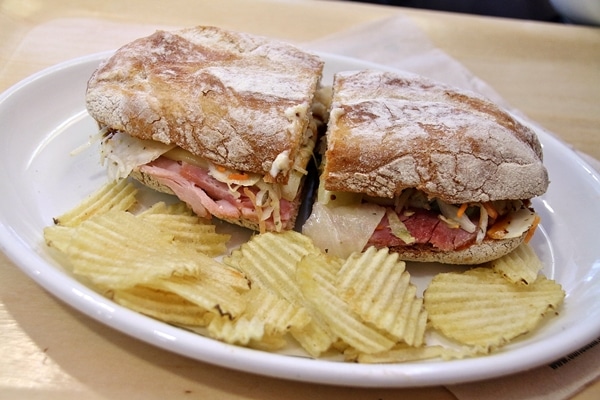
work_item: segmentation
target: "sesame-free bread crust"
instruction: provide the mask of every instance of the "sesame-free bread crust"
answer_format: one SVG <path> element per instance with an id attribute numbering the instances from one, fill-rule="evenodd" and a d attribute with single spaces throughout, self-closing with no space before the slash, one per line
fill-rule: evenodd
<path id="1" fill-rule="evenodd" d="M 536 134 L 505 111 L 479 95 L 456 89 L 415 75 L 368 70 L 337 73 L 334 78 L 332 106 L 328 125 L 326 163 L 322 176 L 327 190 L 365 193 L 372 196 L 392 198 L 406 188 L 415 188 L 449 203 L 480 202 L 508 199 L 527 199 L 543 194 L 549 184 L 547 172 L 542 163 L 542 150 Z"/>
<path id="2" fill-rule="evenodd" d="M 259 36 L 229 31 L 214 27 L 196 27 L 173 32 L 160 31 L 125 45 L 99 66 L 88 82 L 86 103 L 89 114 L 101 124 L 139 138 L 175 144 L 216 164 L 237 170 L 262 174 L 270 181 L 287 182 L 287 170 L 272 167 L 278 155 L 286 155 L 292 165 L 300 146 L 304 141 L 311 115 L 311 105 L 322 74 L 323 63 L 320 58 L 288 44 Z"/>
<path id="3" fill-rule="evenodd" d="M 435 262 L 447 264 L 468 265 L 473 265 L 482 264 L 499 258 L 510 253 L 517 248 L 520 244 L 524 242 L 526 234 L 515 238 L 498 240 L 492 239 L 486 239 L 482 242 L 473 244 L 465 248 L 461 249 L 446 251 L 440 251 L 428 245 L 396 246 L 390 248 L 390 252 L 398 253 L 400 259 L 405 261 L 426 262 Z"/>

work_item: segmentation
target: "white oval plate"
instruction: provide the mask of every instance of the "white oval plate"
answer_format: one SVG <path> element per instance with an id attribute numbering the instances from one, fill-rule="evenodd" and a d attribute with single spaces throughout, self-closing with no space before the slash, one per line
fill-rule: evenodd
<path id="1" fill-rule="evenodd" d="M 543 221 L 532 243 L 545 263 L 544 274 L 562 284 L 567 294 L 565 304 L 558 317 L 547 322 L 535 333 L 522 338 L 493 355 L 464 360 L 438 361 L 385 365 L 363 365 L 259 351 L 226 344 L 156 321 L 119 306 L 80 283 L 66 272 L 47 250 L 41 233 L 44 227 L 52 224 L 52 219 L 75 205 L 106 182 L 105 170 L 100 166 L 97 148 L 92 147 L 75 156 L 69 154 L 96 132 L 97 126 L 85 110 L 84 97 L 87 80 L 107 52 L 77 59 L 49 68 L 26 79 L 0 96 L 0 172 L 0 247 L 20 268 L 40 285 L 73 307 L 109 326 L 151 344 L 191 358 L 235 369 L 263 375 L 309 382 L 370 387 L 406 387 L 457 383 L 500 376 L 532 368 L 555 360 L 593 340 L 600 332 L 600 256 L 598 221 L 600 217 L 600 177 L 594 170 L 559 140 L 536 128 L 544 147 L 545 159 L 552 182 L 547 193 L 533 202 Z M 357 60 L 322 54 L 326 63 L 325 82 L 330 82 L 334 71 L 369 68 L 390 69 Z M 430 266 L 411 270 L 421 290 L 436 270 Z"/>

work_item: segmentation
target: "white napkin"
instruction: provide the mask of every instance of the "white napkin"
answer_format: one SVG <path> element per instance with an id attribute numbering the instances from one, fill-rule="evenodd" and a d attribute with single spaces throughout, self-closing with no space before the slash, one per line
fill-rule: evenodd
<path id="1" fill-rule="evenodd" d="M 361 59 L 416 73 L 465 89 L 477 92 L 517 114 L 521 114 L 518 110 L 514 109 L 492 88 L 483 81 L 475 76 L 459 62 L 434 46 L 426 35 L 407 17 L 395 13 L 394 17 L 365 24 L 337 34 L 304 44 L 307 49 L 337 54 Z M 600 376 L 600 337 L 587 346 L 547 366 L 509 376 L 478 382 L 446 386 L 459 400 L 513 399 L 534 400 L 560 400 L 569 398 Z M 582 155 L 589 163 L 600 171 L 600 162 L 586 155 Z"/>

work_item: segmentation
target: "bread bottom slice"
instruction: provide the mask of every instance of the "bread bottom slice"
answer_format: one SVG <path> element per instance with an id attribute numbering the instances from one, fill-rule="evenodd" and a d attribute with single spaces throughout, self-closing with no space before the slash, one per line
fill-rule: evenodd
<path id="1" fill-rule="evenodd" d="M 463 249 L 448 251 L 437 250 L 429 245 L 396 246 L 390 248 L 390 251 L 399 254 L 399 258 L 406 261 L 427 262 L 436 262 L 448 264 L 471 265 L 480 264 L 497 259 L 513 251 L 524 241 L 526 234 L 516 238 L 498 240 L 494 239 L 487 239 L 478 244 L 473 244 Z"/>

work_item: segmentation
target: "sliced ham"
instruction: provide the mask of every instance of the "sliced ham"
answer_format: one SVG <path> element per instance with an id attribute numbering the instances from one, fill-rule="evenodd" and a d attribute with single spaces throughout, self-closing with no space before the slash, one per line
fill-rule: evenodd
<path id="1" fill-rule="evenodd" d="M 205 169 L 186 163 L 182 163 L 179 172 L 181 176 L 204 190 L 211 198 L 225 200 L 233 204 L 235 203 L 236 199 L 231 192 L 228 186 L 212 177 Z"/>
<path id="2" fill-rule="evenodd" d="M 240 212 L 237 207 L 226 198 L 217 200 L 216 201 L 209 196 L 204 189 L 196 185 L 182 174 L 182 166 L 178 163 L 162 157 L 147 165 L 140 167 L 140 171 L 151 176 L 163 185 L 169 187 L 175 194 L 180 199 L 189 205 L 196 214 L 206 218 L 213 215 L 219 218 L 239 218 Z"/>
<path id="3" fill-rule="evenodd" d="M 243 218 L 258 223 L 259 215 L 251 199 L 245 195 L 243 189 L 238 190 L 238 195 L 234 195 L 228 185 L 214 178 L 204 169 L 187 163 L 174 161 L 163 156 L 152 162 L 140 167 L 140 171 L 151 176 L 160 183 L 170 188 L 178 198 L 187 203 L 198 216 L 205 217 L 214 216 L 221 219 L 238 219 Z M 284 228 L 289 228 L 288 223 L 292 216 L 293 210 L 293 205 L 284 199 L 280 199 L 280 215 Z M 272 215 L 265 222 L 267 229 L 272 231 L 275 227 Z M 255 194 L 260 190 L 255 187 L 248 187 Z"/>

